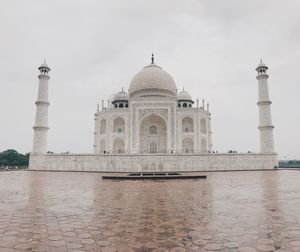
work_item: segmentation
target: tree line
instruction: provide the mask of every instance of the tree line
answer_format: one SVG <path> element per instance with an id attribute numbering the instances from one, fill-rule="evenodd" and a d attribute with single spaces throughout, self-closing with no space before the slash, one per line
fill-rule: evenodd
<path id="1" fill-rule="evenodd" d="M 15 150 L 11 149 L 9 149 L 2 152 L 0 152 L 0 166 L 28 166 L 29 162 L 29 153 L 23 154 L 19 153 Z"/>
<path id="2" fill-rule="evenodd" d="M 282 168 L 300 168 L 300 160 L 286 160 L 282 161 L 279 161 L 279 167 Z"/>

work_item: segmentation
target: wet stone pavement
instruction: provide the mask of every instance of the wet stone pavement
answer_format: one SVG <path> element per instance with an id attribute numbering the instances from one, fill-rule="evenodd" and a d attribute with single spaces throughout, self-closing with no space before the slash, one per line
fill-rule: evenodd
<path id="1" fill-rule="evenodd" d="M 130 181 L 102 181 L 100 173 L 90 173 L 19 171 L 0 172 L 0 251 L 120 251 L 125 252 L 136 251 L 169 251 L 173 252 L 190 251 L 239 251 L 243 252 L 264 251 L 300 251 L 300 171 L 283 170 L 279 171 L 225 172 L 207 173 L 207 180 Z"/>

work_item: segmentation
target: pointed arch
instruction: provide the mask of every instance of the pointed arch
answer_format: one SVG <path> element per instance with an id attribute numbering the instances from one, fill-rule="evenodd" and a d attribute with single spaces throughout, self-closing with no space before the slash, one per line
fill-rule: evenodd
<path id="1" fill-rule="evenodd" d="M 185 138 L 182 142 L 182 149 L 184 153 L 192 153 L 193 151 L 193 140 L 190 138 Z"/>
<path id="2" fill-rule="evenodd" d="M 193 119 L 191 117 L 187 116 L 188 117 L 184 117 L 182 121 L 182 132 L 193 132 Z"/>
<path id="3" fill-rule="evenodd" d="M 202 118 L 200 122 L 201 126 L 201 133 L 202 133 L 206 134 L 207 132 L 207 127 L 206 120 Z"/>
<path id="4" fill-rule="evenodd" d="M 141 153 L 166 153 L 167 151 L 167 123 L 164 118 L 159 115 L 155 114 L 151 114 L 146 116 L 141 120 L 140 126 L 139 137 L 139 149 Z"/>
<path id="5" fill-rule="evenodd" d="M 104 153 L 106 150 L 106 142 L 104 139 L 100 141 L 100 153 L 103 154 L 104 154 Z"/>
<path id="6" fill-rule="evenodd" d="M 113 132 L 116 133 L 125 133 L 125 120 L 123 118 L 119 117 L 118 116 L 115 120 L 114 118 L 113 125 Z"/>
<path id="7" fill-rule="evenodd" d="M 120 154 L 125 152 L 125 142 L 120 138 L 118 138 L 114 140 L 113 145 L 113 153 Z"/>
<path id="8" fill-rule="evenodd" d="M 105 134 L 106 132 L 106 120 L 103 118 L 100 122 L 100 134 Z"/>
<path id="9" fill-rule="evenodd" d="M 206 141 L 207 140 L 203 139 L 201 141 L 201 152 L 205 153 L 206 151 L 207 153 L 207 146 Z"/>

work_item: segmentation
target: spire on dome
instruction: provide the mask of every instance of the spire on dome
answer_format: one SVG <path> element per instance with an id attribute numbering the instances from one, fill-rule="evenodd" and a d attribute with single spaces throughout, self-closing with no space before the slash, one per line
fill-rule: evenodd
<path id="1" fill-rule="evenodd" d="M 154 54 L 152 52 L 151 63 L 151 64 L 155 64 L 154 61 Z"/>

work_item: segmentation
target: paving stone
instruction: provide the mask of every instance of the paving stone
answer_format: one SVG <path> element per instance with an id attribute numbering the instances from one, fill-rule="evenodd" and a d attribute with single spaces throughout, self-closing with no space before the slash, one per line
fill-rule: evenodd
<path id="1" fill-rule="evenodd" d="M 93 244 L 96 242 L 92 239 L 81 239 L 81 242 L 84 244 L 89 244 L 87 245 Z"/>
<path id="2" fill-rule="evenodd" d="M 225 242 L 227 243 L 223 243 L 223 246 L 227 248 L 238 248 L 239 246 L 239 244 L 234 242 Z"/>
<path id="3" fill-rule="evenodd" d="M 117 251 L 120 252 L 134 252 L 134 250 L 132 248 L 128 247 L 125 247 L 121 248 Z"/>
<path id="4" fill-rule="evenodd" d="M 274 251 L 275 249 L 275 247 L 270 245 L 258 245 L 257 248 L 258 250 L 263 251 Z"/>
<path id="5" fill-rule="evenodd" d="M 25 250 L 31 250 L 32 248 L 32 244 L 30 243 L 17 243 L 14 248 L 16 249 Z"/>
<path id="6" fill-rule="evenodd" d="M 203 246 L 207 244 L 209 242 L 206 240 L 194 240 L 193 243 L 199 246 Z"/>
<path id="7" fill-rule="evenodd" d="M 174 247 L 173 249 L 172 247 L 170 251 L 173 252 L 186 252 L 186 249 L 179 247 Z"/>
<path id="8" fill-rule="evenodd" d="M 209 250 L 213 251 L 221 249 L 222 245 L 217 243 L 209 243 L 203 247 L 207 250 Z"/>
<path id="9" fill-rule="evenodd" d="M 260 244 L 272 244 L 275 242 L 273 240 L 269 239 L 258 239 L 257 243 Z"/>
<path id="10" fill-rule="evenodd" d="M 78 237 L 83 238 L 89 238 L 92 236 L 88 233 L 81 233 L 83 234 L 79 234 Z"/>
<path id="11" fill-rule="evenodd" d="M 14 252 L 14 249 L 12 248 L 2 247 L 0 244 L 0 251 L 5 252 Z"/>
<path id="12" fill-rule="evenodd" d="M 239 247 L 238 251 L 241 252 L 256 252 L 257 250 L 255 248 L 251 247 Z"/>
<path id="13" fill-rule="evenodd" d="M 68 249 L 73 249 L 71 250 L 75 249 L 79 249 L 85 246 L 81 243 L 68 243 L 66 244 Z"/>
<path id="14" fill-rule="evenodd" d="M 62 240 L 64 237 L 60 235 L 51 235 L 47 237 L 49 238 L 48 239 L 52 241 Z"/>
<path id="15" fill-rule="evenodd" d="M 299 186 L 300 176 L 299 171 L 282 171 L 209 173 L 206 181 L 134 181 L 102 181 L 99 173 L 58 173 L 26 171 L 21 173 L 15 172 L 1 173 L 0 180 L 1 203 L 0 220 L 0 252 L 4 248 L 8 251 L 23 251 L 27 249 L 34 251 L 119 251 L 120 249 L 137 252 L 144 251 L 212 251 L 235 252 L 273 251 L 284 252 L 300 251 L 300 218 L 299 214 L 300 194 Z M 17 185 L 27 185 L 22 188 Z"/>
<path id="16" fill-rule="evenodd" d="M 101 251 L 104 252 L 117 252 L 117 248 L 114 248 L 110 247 L 112 248 L 101 248 Z"/>
<path id="17" fill-rule="evenodd" d="M 59 240 L 51 241 L 51 239 L 48 243 L 48 245 L 54 247 L 52 246 L 57 247 L 64 246 L 65 245 L 65 241 L 63 240 Z"/>
<path id="18" fill-rule="evenodd" d="M 64 231 L 63 236 L 71 237 L 76 236 L 76 233 L 75 232 L 67 231 L 69 232 L 65 232 Z"/>
<path id="19" fill-rule="evenodd" d="M 295 246 L 298 247 L 296 246 L 300 247 L 300 241 L 292 241 L 291 244 L 293 246 Z"/>

